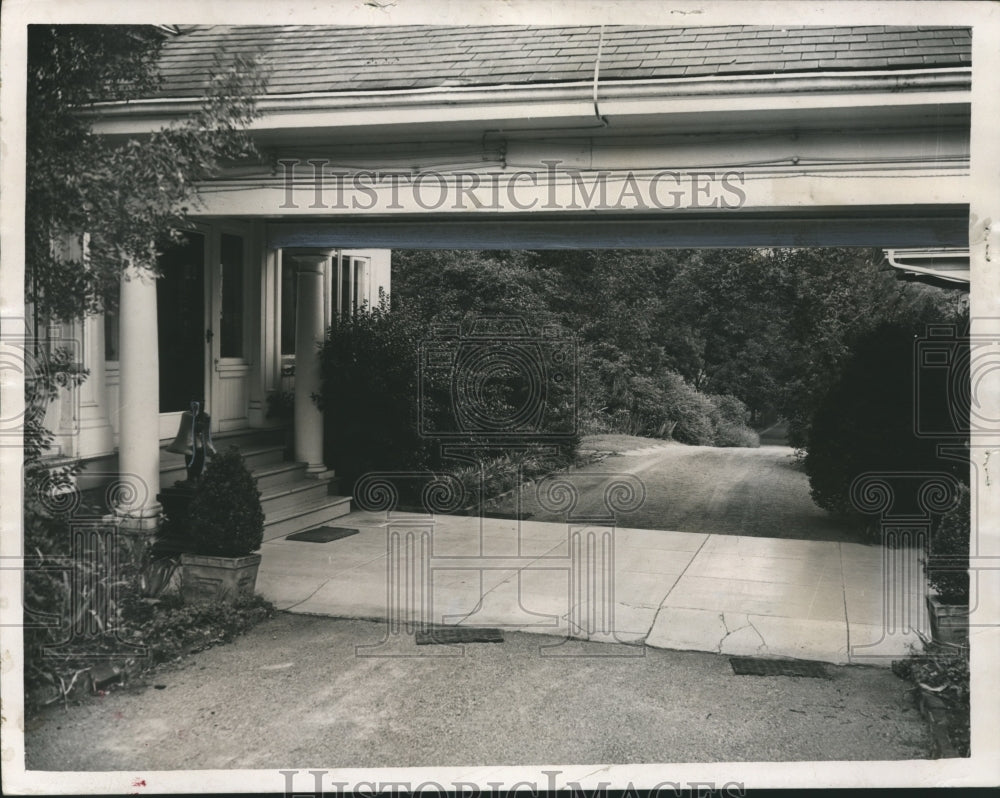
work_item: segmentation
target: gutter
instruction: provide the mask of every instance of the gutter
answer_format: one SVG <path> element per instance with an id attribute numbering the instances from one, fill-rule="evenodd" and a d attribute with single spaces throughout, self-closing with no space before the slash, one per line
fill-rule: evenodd
<path id="1" fill-rule="evenodd" d="M 907 249 L 887 249 L 883 251 L 890 266 L 907 274 L 929 276 L 945 282 L 968 286 L 971 276 L 968 261 L 970 254 L 969 249 L 959 249 L 944 248 L 915 250 Z M 935 258 L 947 258 L 957 260 L 965 259 L 967 263 L 966 269 L 948 270 L 937 269 L 932 266 L 918 266 L 910 260 L 931 260 Z"/>
<path id="2" fill-rule="evenodd" d="M 796 95 L 890 94 L 899 97 L 902 104 L 906 95 L 919 92 L 943 92 L 967 94 L 971 91 L 971 68 L 960 67 L 923 70 L 768 74 L 764 75 L 678 78 L 600 82 L 600 102 L 739 98 Z M 512 84 L 484 87 L 436 87 L 401 90 L 330 92 L 259 96 L 256 101 L 258 110 L 263 116 L 299 113 L 402 109 L 415 110 L 448 107 L 508 108 L 519 105 L 550 105 L 555 103 L 580 105 L 579 115 L 603 119 L 597 100 L 597 61 L 594 79 L 579 82 L 524 85 Z M 203 105 L 204 97 L 192 96 L 98 103 L 82 111 L 83 115 L 112 119 L 170 119 L 189 115 Z M 969 103 L 968 96 L 954 101 Z"/>

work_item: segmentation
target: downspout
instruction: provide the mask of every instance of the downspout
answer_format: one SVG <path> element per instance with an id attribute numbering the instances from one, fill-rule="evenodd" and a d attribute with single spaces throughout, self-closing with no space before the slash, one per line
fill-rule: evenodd
<path id="1" fill-rule="evenodd" d="M 592 88 L 592 102 L 595 116 L 598 121 L 597 125 L 586 125 L 569 128 L 565 127 L 543 128 L 508 128 L 484 130 L 481 141 L 484 152 L 487 148 L 487 139 L 492 133 L 501 135 L 507 132 L 556 132 L 569 129 L 574 130 L 586 130 L 608 128 L 608 121 L 600 114 L 598 92 L 600 67 L 604 38 L 604 24 L 599 27 L 599 38 L 593 73 Z M 506 156 L 505 145 L 501 145 L 503 148 L 501 158 L 506 169 L 505 160 Z"/>
<path id="2" fill-rule="evenodd" d="M 604 38 L 604 25 L 600 25 L 600 33 L 597 53 L 594 66 L 593 85 L 593 102 L 595 115 L 599 122 L 601 127 L 608 127 L 607 119 L 600 114 L 598 92 L 600 67 Z"/>

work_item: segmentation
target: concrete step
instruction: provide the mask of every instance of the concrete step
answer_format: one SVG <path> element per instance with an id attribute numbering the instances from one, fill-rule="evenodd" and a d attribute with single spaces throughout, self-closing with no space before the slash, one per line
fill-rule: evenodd
<path id="1" fill-rule="evenodd" d="M 328 523 L 333 520 L 351 512 L 351 496 L 328 496 L 310 505 L 303 505 L 266 514 L 265 518 L 264 541 L 272 540 Z"/>
<path id="2" fill-rule="evenodd" d="M 255 448 L 265 446 L 284 446 L 285 440 L 285 433 L 283 428 L 258 429 L 254 428 L 212 434 L 212 442 L 217 450 L 223 451 L 231 446 L 235 446 L 240 449 L 247 448 Z"/>
<path id="3" fill-rule="evenodd" d="M 244 459 L 251 470 L 280 462 L 284 459 L 285 432 L 283 428 L 268 429 L 245 429 L 213 435 L 213 443 L 218 451 L 223 451 L 231 445 L 237 446 L 244 455 Z M 98 490 L 116 480 L 119 472 L 119 462 L 117 453 L 84 460 L 84 469 L 77 480 L 79 490 Z M 160 450 L 160 486 L 170 486 L 186 477 L 184 455 L 165 451 L 169 441 L 163 441 Z M 57 459 L 52 458 L 53 464 L 58 465 Z"/>
<path id="4" fill-rule="evenodd" d="M 273 487 L 266 492 L 262 491 L 261 505 L 266 515 L 270 513 L 293 508 L 310 505 L 326 498 L 329 494 L 329 482 L 324 479 L 317 480 L 304 478 L 293 483 Z"/>
<path id="5" fill-rule="evenodd" d="M 283 462 L 284 446 L 266 445 L 240 449 L 245 464 L 253 473 L 256 469 L 275 465 Z M 173 485 L 175 481 L 184 479 L 186 475 L 186 469 L 183 455 L 163 451 L 161 455 L 161 463 L 160 478 L 161 486 Z"/>
<path id="6" fill-rule="evenodd" d="M 283 461 L 273 464 L 269 464 L 253 469 L 252 473 L 257 482 L 258 489 L 265 492 L 278 486 L 294 483 L 305 478 L 305 472 L 306 464 L 301 462 Z"/>

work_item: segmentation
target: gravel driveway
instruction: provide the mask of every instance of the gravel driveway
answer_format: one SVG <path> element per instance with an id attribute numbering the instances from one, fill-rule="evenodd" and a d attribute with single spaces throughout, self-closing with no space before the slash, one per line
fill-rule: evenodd
<path id="1" fill-rule="evenodd" d="M 626 527 L 719 534 L 862 542 L 857 526 L 833 518 L 811 501 L 807 476 L 794 457 L 794 450 L 786 446 L 762 446 L 756 449 L 691 446 L 648 439 L 645 448 L 633 445 L 625 454 L 612 455 L 603 461 L 576 470 L 567 475 L 582 493 L 575 512 L 582 515 L 603 509 L 603 479 L 597 475 L 624 473 L 639 476 L 645 488 L 645 501 L 638 510 L 619 517 L 618 524 Z M 562 522 L 565 517 L 545 510 L 538 502 L 533 485 L 521 491 L 522 510 L 530 513 L 531 520 Z M 510 498 L 497 509 L 510 512 L 515 506 Z"/>
<path id="2" fill-rule="evenodd" d="M 233 644 L 202 652 L 152 677 L 148 687 L 118 691 L 67 709 L 53 706 L 27 724 L 27 767 L 42 770 L 123 770 L 144 773 L 157 770 L 297 767 L 447 765 L 908 759 L 926 757 L 925 727 L 905 694 L 907 685 L 885 669 L 828 665 L 829 679 L 776 676 L 735 676 L 725 655 L 647 649 L 643 657 L 561 658 L 539 657 L 540 636 L 507 632 L 505 642 L 468 645 L 464 657 L 357 658 L 355 645 L 379 642 L 386 627 L 372 622 L 280 614 Z M 261 783 L 261 791 L 281 791 L 281 777 L 275 772 L 274 784 Z M 584 644 L 608 652 L 609 644 Z"/>

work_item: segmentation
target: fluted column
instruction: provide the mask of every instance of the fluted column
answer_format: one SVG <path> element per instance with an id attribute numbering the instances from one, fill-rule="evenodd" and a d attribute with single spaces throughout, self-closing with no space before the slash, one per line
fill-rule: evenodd
<path id="1" fill-rule="evenodd" d="M 160 451 L 159 446 L 159 387 L 157 297 L 155 278 L 132 268 L 123 277 L 121 284 L 119 362 L 120 366 L 119 419 L 120 426 L 119 467 L 121 485 L 117 492 L 117 512 L 143 527 L 154 526 L 161 509 L 156 497 L 159 492 Z"/>
<path id="2" fill-rule="evenodd" d="M 294 402 L 295 460 L 307 463 L 306 473 L 316 475 L 324 473 L 326 469 L 323 460 L 323 416 L 311 397 L 321 392 L 321 371 L 319 346 L 324 336 L 324 284 L 323 267 L 334 251 L 326 249 L 284 250 L 283 256 L 291 259 L 296 265 L 296 281 L 297 301 L 295 351 L 295 397 Z"/>

